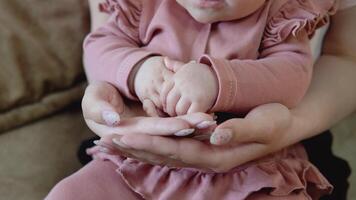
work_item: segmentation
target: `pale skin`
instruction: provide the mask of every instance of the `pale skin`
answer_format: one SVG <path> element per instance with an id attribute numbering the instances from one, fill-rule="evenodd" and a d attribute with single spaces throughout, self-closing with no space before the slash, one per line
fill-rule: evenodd
<path id="1" fill-rule="evenodd" d="M 269 153 L 275 152 L 290 145 L 318 134 L 329 128 L 356 109 L 356 45 L 356 39 L 352 36 L 356 33 L 356 29 L 352 21 L 356 16 L 356 6 L 340 12 L 333 17 L 333 23 L 326 39 L 323 54 L 316 65 L 312 84 L 306 96 L 296 108 L 289 110 L 278 104 L 263 105 L 252 110 L 246 118 L 229 120 L 217 127 L 212 137 L 217 137 L 222 129 L 227 130 L 232 133 L 230 139 L 226 143 L 213 145 L 186 138 L 178 140 L 164 137 L 147 135 L 149 133 L 163 132 L 167 135 L 171 134 L 177 130 L 186 129 L 185 125 L 178 125 L 174 120 L 168 125 L 176 127 L 176 130 L 168 130 L 164 123 L 159 123 L 160 118 L 141 117 L 137 118 L 126 118 L 134 123 L 127 127 L 125 131 L 137 130 L 138 121 L 142 121 L 155 124 L 146 128 L 144 134 L 133 134 L 117 137 L 117 147 L 127 155 L 155 164 L 178 166 L 187 166 L 205 169 L 211 169 L 221 172 L 227 171 L 233 167 L 261 157 Z M 134 108 L 138 108 L 130 104 L 130 108 L 122 102 L 120 96 L 112 86 L 94 83 L 89 86 L 92 90 L 88 89 L 83 101 L 83 112 L 88 125 L 100 136 L 105 136 L 120 131 L 122 127 L 113 127 L 105 122 L 102 116 L 102 110 L 109 110 L 121 114 L 123 109 L 127 113 Z M 118 100 L 116 105 L 111 104 L 112 95 Z M 101 93 L 103 91 L 110 91 L 110 97 Z M 235 152 L 239 152 L 239 157 L 233 156 Z M 190 121 L 188 116 L 185 122 Z"/>
<path id="2" fill-rule="evenodd" d="M 218 95 L 218 83 L 216 75 L 210 66 L 192 61 L 187 63 L 184 63 L 159 56 L 148 57 L 136 66 L 134 72 L 130 74 L 129 83 L 132 92 L 136 94 L 139 99 L 143 104 L 143 108 L 149 116 L 166 116 L 164 115 L 175 116 L 199 112 L 207 112 L 213 107 Z M 252 13 L 262 6 L 265 0 L 254 0 L 250 1 L 238 0 L 222 0 L 218 7 L 208 8 L 201 8 L 200 1 L 194 0 L 177 0 L 178 4 L 185 8 L 196 21 L 203 23 L 211 23 L 219 21 L 226 21 L 239 19 Z"/>

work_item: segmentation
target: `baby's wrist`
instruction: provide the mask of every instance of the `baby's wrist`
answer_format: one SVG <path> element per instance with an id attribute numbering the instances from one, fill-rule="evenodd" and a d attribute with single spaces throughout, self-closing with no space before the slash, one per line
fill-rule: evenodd
<path id="1" fill-rule="evenodd" d="M 148 56 L 150 57 L 147 57 L 143 59 L 135 65 L 133 69 L 131 70 L 128 81 L 128 85 L 129 89 L 132 94 L 136 95 L 135 86 L 135 79 L 138 72 L 144 63 L 152 57 L 153 56 Z"/>
<path id="2" fill-rule="evenodd" d="M 209 110 L 210 111 L 214 108 L 217 102 L 219 94 L 219 85 L 218 76 L 213 68 L 214 67 L 212 67 L 208 65 L 207 65 L 211 73 L 214 78 L 214 83 L 213 83 L 215 88 L 214 93 L 214 100 Z"/>

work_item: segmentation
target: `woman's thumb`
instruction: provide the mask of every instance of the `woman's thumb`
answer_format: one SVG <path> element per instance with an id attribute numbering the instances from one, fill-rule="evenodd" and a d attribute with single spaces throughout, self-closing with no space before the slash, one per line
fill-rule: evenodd
<path id="1" fill-rule="evenodd" d="M 105 83 L 94 83 L 89 85 L 85 92 L 82 102 L 83 114 L 86 120 L 92 120 L 99 124 L 103 124 L 111 126 L 115 126 L 119 124 L 121 119 L 120 120 L 120 116 L 124 111 L 124 103 L 118 91 L 114 87 L 109 84 Z"/>
<path id="2" fill-rule="evenodd" d="M 214 145 L 223 145 L 239 143 L 254 142 L 255 138 L 256 135 L 260 135 L 258 133 L 259 129 L 256 129 L 255 125 L 252 123 L 247 119 L 231 119 L 219 125 L 214 131 L 210 138 L 210 143 Z"/>

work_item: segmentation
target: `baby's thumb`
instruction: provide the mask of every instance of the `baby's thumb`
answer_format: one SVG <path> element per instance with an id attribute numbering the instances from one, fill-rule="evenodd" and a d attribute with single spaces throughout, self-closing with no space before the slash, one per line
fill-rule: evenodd
<path id="1" fill-rule="evenodd" d="M 157 110 L 155 104 L 149 99 L 144 99 L 142 102 L 144 111 L 145 111 L 148 116 L 153 117 L 160 117 L 160 115 Z"/>
<path id="2" fill-rule="evenodd" d="M 167 57 L 164 57 L 164 63 L 167 68 L 172 71 L 175 72 L 179 71 L 180 68 L 186 64 L 180 61 L 174 60 Z"/>

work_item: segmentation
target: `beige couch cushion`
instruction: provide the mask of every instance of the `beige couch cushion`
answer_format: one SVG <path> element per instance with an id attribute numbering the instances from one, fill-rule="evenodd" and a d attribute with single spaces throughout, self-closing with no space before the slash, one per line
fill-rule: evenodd
<path id="1" fill-rule="evenodd" d="M 83 38 L 89 29 L 89 23 L 87 1 L 83 0 L 76 1 L 70 0 L 48 0 L 44 1 L 38 0 L 2 0 L 0 3 L 1 12 L 0 13 L 0 61 L 0 132 L 48 114 L 60 109 L 72 102 L 80 99 L 84 86 L 84 74 L 82 68 L 81 56 L 82 52 L 81 47 Z"/>

